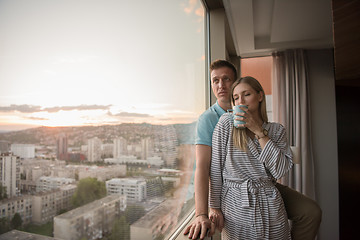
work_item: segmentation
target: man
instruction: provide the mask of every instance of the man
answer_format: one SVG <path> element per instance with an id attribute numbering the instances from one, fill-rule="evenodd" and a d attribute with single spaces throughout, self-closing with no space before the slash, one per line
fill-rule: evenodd
<path id="1" fill-rule="evenodd" d="M 195 190 L 195 220 L 185 229 L 184 234 L 189 234 L 189 238 L 194 239 L 204 239 L 206 235 L 211 236 L 215 233 L 215 226 L 221 231 L 223 227 L 224 222 L 217 222 L 216 225 L 211 221 L 213 212 L 208 213 L 209 178 L 209 174 L 211 158 L 212 134 L 215 127 L 219 119 L 227 110 L 232 108 L 230 98 L 230 91 L 232 83 L 237 79 L 237 73 L 236 69 L 230 62 L 223 60 L 217 60 L 210 65 L 212 90 L 218 101 L 213 105 L 200 116 L 197 123 L 196 150 Z M 280 184 L 276 185 L 282 196 L 289 219 L 292 220 L 292 229 L 291 231 L 292 239 L 315 239 L 320 224 L 322 212 L 316 202 L 298 192 Z"/>

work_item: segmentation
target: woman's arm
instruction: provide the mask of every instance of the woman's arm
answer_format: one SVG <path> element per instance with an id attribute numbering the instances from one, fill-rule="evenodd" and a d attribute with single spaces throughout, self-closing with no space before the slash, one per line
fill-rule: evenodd
<path id="1" fill-rule="evenodd" d="M 212 150 L 210 170 L 210 195 L 209 204 L 211 208 L 220 209 L 221 207 L 221 197 L 223 182 L 223 170 L 227 152 L 227 148 L 230 131 L 229 131 L 232 119 L 230 120 L 225 117 L 221 117 L 219 121 L 215 128 L 213 133 L 212 144 Z"/>
<path id="2" fill-rule="evenodd" d="M 264 163 L 265 167 L 267 168 L 274 178 L 278 179 L 285 175 L 289 171 L 293 165 L 292 158 L 292 154 L 289 146 L 287 141 L 285 128 L 281 124 L 277 124 L 274 128 L 271 134 L 269 142 L 268 140 L 259 157 L 260 161 Z"/>

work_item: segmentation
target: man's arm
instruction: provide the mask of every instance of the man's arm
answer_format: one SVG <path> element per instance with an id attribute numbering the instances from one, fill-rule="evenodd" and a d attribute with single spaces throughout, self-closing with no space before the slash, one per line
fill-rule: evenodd
<path id="1" fill-rule="evenodd" d="M 200 239 L 204 239 L 206 235 L 207 229 L 210 229 L 209 236 L 213 235 L 215 232 L 215 225 L 209 220 L 208 216 L 208 206 L 209 184 L 209 174 L 211 158 L 211 148 L 210 146 L 198 144 L 196 147 L 196 166 L 194 184 L 195 182 L 195 218 L 193 222 L 186 228 L 184 234 L 189 233 L 189 238 L 196 239 L 200 234 Z"/>
<path id="2" fill-rule="evenodd" d="M 208 206 L 209 184 L 209 177 L 211 157 L 211 147 L 206 145 L 196 145 L 196 158 L 195 183 L 195 201 L 196 215 L 203 214 L 208 214 Z"/>

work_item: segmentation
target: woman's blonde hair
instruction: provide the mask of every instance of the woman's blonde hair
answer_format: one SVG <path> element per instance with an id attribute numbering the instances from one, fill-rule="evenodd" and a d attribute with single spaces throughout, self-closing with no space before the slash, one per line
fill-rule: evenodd
<path id="1" fill-rule="evenodd" d="M 266 108 L 266 102 L 265 93 L 260 83 L 254 78 L 250 76 L 246 76 L 238 79 L 232 84 L 230 98 L 231 98 L 231 102 L 233 106 L 235 105 L 235 101 L 233 95 L 234 90 L 237 85 L 241 83 L 246 83 L 258 93 L 263 93 L 263 97 L 262 100 L 259 105 L 260 114 L 262 121 L 266 123 L 268 122 L 268 118 Z M 240 150 L 247 151 L 247 137 L 246 128 L 241 129 L 239 128 L 233 127 L 233 134 L 232 134 L 234 146 L 240 149 Z"/>

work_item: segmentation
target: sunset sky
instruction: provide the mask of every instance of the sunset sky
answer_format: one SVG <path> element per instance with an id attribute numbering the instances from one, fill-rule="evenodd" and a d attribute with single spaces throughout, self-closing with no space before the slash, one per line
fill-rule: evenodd
<path id="1" fill-rule="evenodd" d="M 204 12 L 199 0 L 159 0 L 155 1 L 139 0 L 130 1 L 108 0 L 0 0 L 0 131 L 21 129 L 39 126 L 60 126 L 112 124 L 127 122 L 162 124 L 173 123 L 188 123 L 194 121 L 205 108 L 205 98 L 204 75 L 205 67 Z"/>

